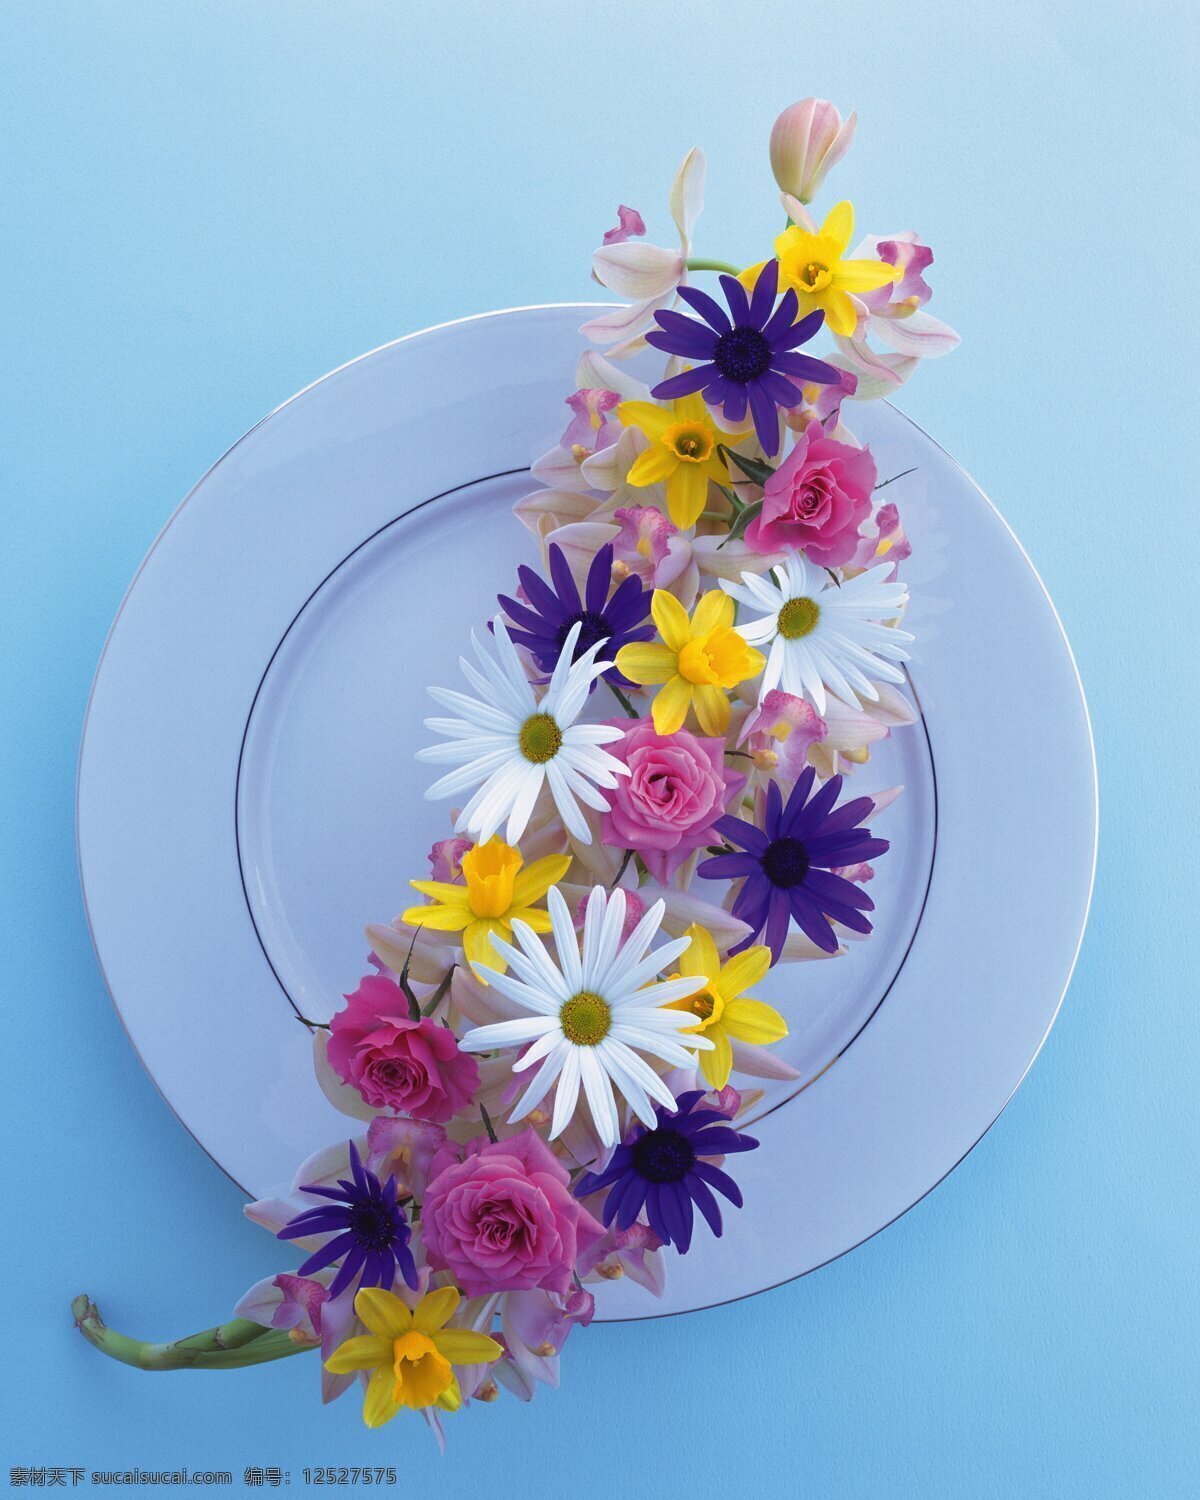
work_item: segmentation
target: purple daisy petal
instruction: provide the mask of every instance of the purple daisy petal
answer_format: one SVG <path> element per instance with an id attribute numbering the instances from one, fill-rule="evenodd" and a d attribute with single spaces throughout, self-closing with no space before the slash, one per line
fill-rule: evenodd
<path id="1" fill-rule="evenodd" d="M 570 613 L 578 612 L 582 606 L 577 587 L 572 573 L 563 550 L 556 543 L 551 543 L 548 549 L 548 561 L 551 578 L 559 598 Z"/>
<path id="2" fill-rule="evenodd" d="M 750 303 L 749 322 L 761 330 L 767 321 L 775 302 L 777 290 L 779 265 L 777 260 L 772 259 L 765 264 L 756 281 Z"/>
<path id="3" fill-rule="evenodd" d="M 815 333 L 823 318 L 823 314 L 817 314 L 817 323 L 809 333 L 805 334 L 797 341 L 794 336 L 798 306 L 798 298 L 796 292 L 788 288 L 775 311 L 762 329 L 763 335 L 772 346 L 781 349 L 793 347 L 796 342 L 804 342 Z M 811 316 L 806 321 L 811 321 Z"/>
<path id="4" fill-rule="evenodd" d="M 741 325 L 750 323 L 750 304 L 745 289 L 735 277 L 723 273 L 719 279 L 727 300 L 734 324 Z"/>
<path id="5" fill-rule="evenodd" d="M 683 285 L 678 288 L 678 295 L 707 321 L 717 334 L 728 332 L 731 327 L 730 319 L 714 298 L 700 288 L 689 285 Z"/>
<path id="6" fill-rule="evenodd" d="M 609 542 L 600 547 L 591 562 L 586 582 L 583 608 L 587 611 L 598 614 L 604 610 L 611 583 L 613 558 L 613 544 Z"/>
<path id="7" fill-rule="evenodd" d="M 798 322 L 794 323 L 789 334 L 787 333 L 781 345 L 782 349 L 793 349 L 808 341 L 818 332 L 824 321 L 824 313 L 820 309 L 809 314 Z"/>
<path id="8" fill-rule="evenodd" d="M 776 403 L 770 398 L 761 379 L 746 387 L 756 433 L 763 450 L 769 457 L 778 452 L 780 444 L 779 426 Z"/>
<path id="9" fill-rule="evenodd" d="M 682 372 L 659 383 L 652 388 L 651 395 L 659 400 L 671 400 L 691 394 L 702 389 L 710 382 L 713 372 L 712 364 L 703 364 Z"/>
<path id="10" fill-rule="evenodd" d="M 835 933 L 816 903 L 807 895 L 803 887 L 795 887 L 788 893 L 791 913 L 802 930 L 817 947 L 828 953 L 836 952 L 839 944 Z"/>
<path id="11" fill-rule="evenodd" d="M 707 1222 L 714 1236 L 720 1238 L 723 1230 L 720 1208 L 710 1189 L 698 1174 L 693 1174 L 689 1182 L 689 1190 L 694 1203 Z"/>
<path id="12" fill-rule="evenodd" d="M 722 1170 L 707 1162 L 697 1162 L 694 1170 L 701 1179 L 721 1193 L 738 1208 L 743 1207 L 743 1199 L 740 1189 L 734 1180 Z"/>
<path id="13" fill-rule="evenodd" d="M 737 879 L 755 875 L 761 872 L 761 860 L 751 853 L 732 853 L 709 857 L 698 866 L 698 872 L 704 879 Z"/>
<path id="14" fill-rule="evenodd" d="M 803 392 L 790 380 L 784 375 L 770 369 L 760 378 L 758 388 L 764 392 L 776 405 L 785 409 L 789 409 L 803 402 Z"/>

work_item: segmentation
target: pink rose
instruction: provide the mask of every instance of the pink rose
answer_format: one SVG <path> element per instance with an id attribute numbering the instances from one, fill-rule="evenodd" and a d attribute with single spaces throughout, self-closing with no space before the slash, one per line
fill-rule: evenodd
<path id="1" fill-rule="evenodd" d="M 333 1017 L 327 1055 L 333 1069 L 373 1107 L 400 1110 L 419 1120 L 443 1123 L 469 1104 L 480 1082 L 477 1060 L 460 1051 L 453 1031 L 429 1018 L 410 1019 L 406 1000 L 397 984 L 379 974 L 363 978 L 357 990 L 346 996 L 347 1006 Z"/>
<path id="2" fill-rule="evenodd" d="M 447 1145 L 434 1160 L 421 1212 L 422 1233 L 429 1262 L 435 1269 L 448 1270 L 468 1297 L 537 1288 L 564 1295 L 571 1288 L 575 1266 L 605 1234 L 602 1226 L 571 1195 L 568 1172 L 530 1127 L 518 1135 L 496 1143 L 477 1141 L 465 1148 Z"/>
<path id="3" fill-rule="evenodd" d="M 869 449 L 853 447 L 828 437 L 820 423 L 814 421 L 799 435 L 789 457 L 765 483 L 762 511 L 746 530 L 746 543 L 759 554 L 789 548 L 801 549 L 820 566 L 837 566 L 849 560 L 856 550 L 859 526 L 870 513 L 877 470 Z"/>
<path id="4" fill-rule="evenodd" d="M 663 884 L 691 852 L 714 841 L 713 824 L 724 814 L 726 803 L 745 786 L 745 775 L 725 768 L 725 739 L 700 737 L 682 729 L 667 737 L 657 733 L 649 717 L 629 724 L 623 740 L 608 748 L 629 767 L 630 776 L 620 778 L 616 789 L 605 793 L 610 807 L 603 819 L 603 838 L 606 844 L 635 849 L 655 879 Z"/>

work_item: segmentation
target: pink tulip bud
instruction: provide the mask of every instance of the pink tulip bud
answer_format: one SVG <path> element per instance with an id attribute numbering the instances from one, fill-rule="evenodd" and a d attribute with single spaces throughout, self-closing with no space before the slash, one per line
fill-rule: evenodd
<path id="1" fill-rule="evenodd" d="M 806 204 L 812 201 L 822 184 L 827 173 L 847 152 L 854 136 L 857 117 L 854 113 L 843 123 L 840 113 L 831 102 L 813 98 L 807 98 L 790 106 L 779 115 L 772 129 L 770 140 L 770 155 L 773 173 L 780 188 Z"/>

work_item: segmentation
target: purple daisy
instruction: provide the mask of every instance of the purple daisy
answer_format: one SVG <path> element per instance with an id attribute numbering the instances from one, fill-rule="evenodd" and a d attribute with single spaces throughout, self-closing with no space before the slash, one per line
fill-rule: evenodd
<path id="1" fill-rule="evenodd" d="M 735 1181 L 705 1157 L 724 1156 L 757 1148 L 759 1141 L 732 1128 L 727 1115 L 710 1106 L 698 1108 L 704 1091 L 696 1090 L 680 1095 L 675 1114 L 655 1103 L 656 1127 L 649 1129 L 639 1122 L 616 1149 L 603 1172 L 584 1174 L 573 1187 L 577 1198 L 609 1188 L 602 1215 L 606 1227 L 616 1221 L 618 1230 L 629 1230 L 644 1206 L 650 1227 L 665 1243 L 673 1243 L 681 1254 L 689 1250 L 693 1229 L 693 1206 L 698 1209 L 717 1238 L 722 1234 L 721 1213 L 712 1189 L 740 1208 L 743 1198 Z"/>
<path id="2" fill-rule="evenodd" d="M 749 924 L 753 932 L 730 951 L 739 952 L 753 944 L 763 931 L 775 963 L 779 960 L 791 919 L 825 952 L 835 952 L 839 942 L 830 922 L 836 920 L 855 932 L 870 933 L 871 923 L 862 913 L 873 909 L 873 901 L 858 886 L 833 872 L 833 868 L 860 863 L 886 852 L 890 843 L 857 826 L 875 807 L 871 797 L 856 798 L 833 810 L 844 778 L 834 775 L 809 798 L 816 775 L 811 765 L 799 776 L 784 806 L 778 783 L 772 781 L 767 788 L 764 829 L 727 814 L 715 823 L 716 832 L 745 852 L 724 853 L 701 862 L 697 873 L 707 879 L 740 879 L 744 882 L 733 903 L 732 914 Z"/>
<path id="3" fill-rule="evenodd" d="M 693 367 L 654 386 L 652 396 L 671 400 L 700 390 L 709 407 L 721 407 L 724 420 L 732 427 L 744 422 L 748 404 L 758 438 L 766 454 L 774 455 L 780 447 L 777 408 L 793 408 L 805 399 L 796 381 L 835 385 L 843 376 L 837 368 L 795 350 L 815 335 L 825 319 L 820 309 L 797 322 L 798 298 L 790 288 L 775 308 L 779 262 L 767 261 L 755 284 L 752 298 L 733 275 L 719 277 L 728 303 L 728 313 L 709 294 L 690 286 L 681 286 L 678 293 L 705 320 L 701 322 L 669 309 L 655 313 L 659 328 L 646 334 L 647 342 L 664 351 L 695 362 Z"/>
<path id="4" fill-rule="evenodd" d="M 611 662 L 622 645 L 650 640 L 655 632 L 652 624 L 643 624 L 649 617 L 651 596 L 634 574 L 623 580 L 609 598 L 613 559 L 613 544 L 602 545 L 591 562 L 582 599 L 561 547 L 551 542 L 548 551 L 550 576 L 553 587 L 525 564 L 518 568 L 519 579 L 528 604 L 501 594 L 497 599 L 515 628 L 509 631 L 512 641 L 528 649 L 545 672 L 552 672 L 572 627 L 578 622 L 581 626 L 574 652 L 575 661 L 600 640 L 605 642 L 595 659 Z M 614 671 L 607 678 L 620 686 L 629 686 L 626 679 Z"/>
<path id="5" fill-rule="evenodd" d="M 305 1277 L 340 1260 L 342 1264 L 329 1289 L 331 1297 L 336 1297 L 359 1277 L 359 1286 L 379 1286 L 390 1291 L 398 1268 L 409 1288 L 418 1289 L 416 1266 L 409 1248 L 411 1233 L 402 1205 L 397 1202 L 397 1182 L 391 1175 L 385 1184 L 363 1165 L 353 1141 L 349 1145 L 352 1180 L 339 1179 L 337 1189 L 314 1184 L 300 1187 L 301 1192 L 331 1200 L 296 1215 L 276 1236 L 288 1240 L 324 1234 L 333 1235 L 299 1267 L 298 1274 Z"/>

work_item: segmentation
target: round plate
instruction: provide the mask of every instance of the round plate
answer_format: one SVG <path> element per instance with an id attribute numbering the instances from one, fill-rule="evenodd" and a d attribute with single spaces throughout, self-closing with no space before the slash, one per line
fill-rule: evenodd
<path id="1" fill-rule="evenodd" d="M 364 924 L 394 917 L 432 842 L 448 833 L 448 806 L 423 801 L 426 685 L 458 685 L 457 657 L 537 546 L 510 509 L 531 484 L 528 462 L 558 439 L 588 308 L 572 305 L 510 310 L 429 329 L 364 356 L 311 386 L 253 429 L 200 482 L 160 534 L 127 594 L 102 655 L 85 724 L 78 785 L 78 853 L 91 933 L 114 1004 L 146 1068 L 185 1127 L 249 1195 L 278 1193 L 307 1154 L 356 1128 L 327 1103 L 313 1078 L 309 1035 L 296 1016 L 326 1020 L 365 969 Z M 889 405 L 856 405 L 850 423 L 886 477 L 913 469 L 892 488 L 912 544 L 910 693 L 918 720 L 880 745 L 854 777 L 854 793 L 904 785 L 904 795 L 872 821 L 893 847 L 875 866 L 876 933 L 840 958 L 777 969 L 761 991 L 786 1013 L 792 1032 L 781 1050 L 799 1078 L 765 1084 L 751 1116 L 762 1147 L 738 1162 L 747 1207 L 727 1215 L 726 1235 L 671 1261 L 663 1300 L 625 1281 L 600 1288 L 602 1318 L 649 1317 L 733 1300 L 801 1275 L 859 1244 L 918 1201 L 973 1147 L 1002 1109 L 1040 1049 L 1066 989 L 1086 920 L 1095 857 L 1096 789 L 1090 728 L 1074 661 L 1049 598 L 1011 532 L 971 480 L 938 446 Z M 1014 726 L 1046 724 L 1042 756 L 1017 749 Z"/>

